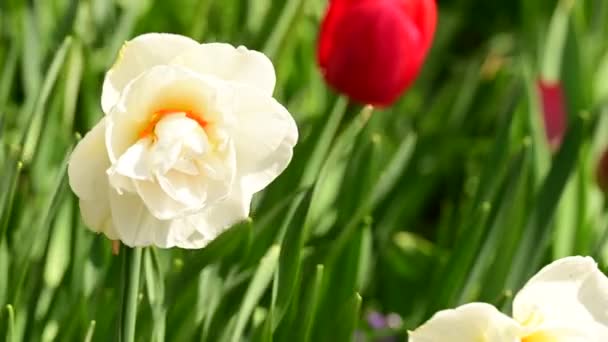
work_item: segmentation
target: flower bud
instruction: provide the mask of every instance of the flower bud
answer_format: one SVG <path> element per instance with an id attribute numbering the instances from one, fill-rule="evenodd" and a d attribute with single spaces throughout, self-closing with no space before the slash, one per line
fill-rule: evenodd
<path id="1" fill-rule="evenodd" d="M 436 24 L 436 5 L 434 0 L 332 0 L 322 24 L 318 48 L 318 62 L 324 77 L 329 85 L 357 102 L 383 107 L 393 104 L 404 91 L 410 86 L 417 76 L 432 42 Z"/>
<path id="2" fill-rule="evenodd" d="M 548 82 L 543 80 L 539 80 L 537 86 L 541 97 L 543 114 L 543 119 L 545 128 L 546 136 L 552 151 L 557 150 L 561 144 L 567 127 L 567 121 L 564 97 L 562 86 L 560 82 Z"/>

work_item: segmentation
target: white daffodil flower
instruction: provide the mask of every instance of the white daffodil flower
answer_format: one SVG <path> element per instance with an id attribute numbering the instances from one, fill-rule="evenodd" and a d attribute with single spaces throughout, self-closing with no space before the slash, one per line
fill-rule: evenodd
<path id="1" fill-rule="evenodd" d="M 488 303 L 473 303 L 461 306 L 455 309 L 437 312 L 428 322 L 409 334 L 409 342 L 580 342 L 608 342 L 608 278 L 598 269 L 594 260 L 589 257 L 568 257 L 556 261 L 545 267 L 531 279 L 516 296 L 513 303 L 513 318 L 506 316 Z"/>
<path id="2" fill-rule="evenodd" d="M 104 80 L 101 103 L 105 116 L 79 143 L 72 154 L 68 170 L 70 186 L 79 198 L 83 220 L 90 229 L 131 246 L 155 245 L 161 247 L 201 248 L 233 224 L 248 217 L 252 195 L 268 186 L 289 164 L 298 136 L 297 127 L 290 113 L 272 97 L 275 84 L 275 72 L 271 61 L 262 53 L 222 43 L 202 44 L 181 35 L 152 33 L 139 36 L 124 45 L 114 66 L 108 71 Z"/>

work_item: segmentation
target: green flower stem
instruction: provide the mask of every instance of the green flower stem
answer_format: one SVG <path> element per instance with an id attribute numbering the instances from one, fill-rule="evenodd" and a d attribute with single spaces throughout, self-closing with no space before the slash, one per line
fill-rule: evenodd
<path id="1" fill-rule="evenodd" d="M 139 287 L 139 283 L 141 268 L 142 248 L 131 248 L 124 248 L 122 264 L 122 289 L 121 304 L 120 319 L 118 327 L 118 342 L 130 342 L 134 341 L 136 324 Z"/>

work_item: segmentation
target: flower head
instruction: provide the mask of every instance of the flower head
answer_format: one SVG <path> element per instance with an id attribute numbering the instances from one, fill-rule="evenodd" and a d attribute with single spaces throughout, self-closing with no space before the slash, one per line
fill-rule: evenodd
<path id="1" fill-rule="evenodd" d="M 387 106 L 393 104 L 418 75 L 432 41 L 436 24 L 436 5 L 434 0 L 332 0 L 321 27 L 318 49 L 318 63 L 327 82 L 333 87 L 356 101 L 377 106 Z"/>
<path id="2" fill-rule="evenodd" d="M 79 198 L 83 220 L 89 228 L 131 246 L 155 245 L 161 247 L 201 248 L 230 226 L 248 216 L 252 195 L 264 188 L 288 166 L 298 134 L 294 120 L 286 109 L 272 97 L 275 80 L 274 68 L 269 59 L 261 53 L 221 43 L 201 44 L 184 36 L 152 33 L 139 36 L 124 45 L 114 66 L 108 71 L 104 80 L 101 103 L 105 116 L 81 141 L 72 154 L 68 170 L 71 187 Z"/>
<path id="3" fill-rule="evenodd" d="M 565 134 L 567 123 L 567 117 L 564 96 L 562 86 L 560 82 L 550 82 L 542 80 L 538 80 L 537 86 L 541 96 L 544 124 L 547 139 L 552 150 L 554 151 L 559 148 Z"/>
<path id="4" fill-rule="evenodd" d="M 513 318 L 504 315 L 491 305 L 483 303 L 473 303 L 464 305 L 455 309 L 441 311 L 434 315 L 427 323 L 410 333 L 410 342 L 436 342 L 445 341 L 446 336 L 450 336 L 450 341 L 457 342 L 487 341 L 498 342 L 599 342 L 608 341 L 608 278 L 601 273 L 593 259 L 586 257 L 567 257 L 554 262 L 544 268 L 531 279 L 516 296 L 513 303 Z"/>

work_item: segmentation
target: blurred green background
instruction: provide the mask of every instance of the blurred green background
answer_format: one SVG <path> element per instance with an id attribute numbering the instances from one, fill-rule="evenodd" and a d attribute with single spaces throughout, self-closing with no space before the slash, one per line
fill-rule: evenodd
<path id="1" fill-rule="evenodd" d="M 264 51 L 273 61 L 279 78 L 275 95 L 297 119 L 301 137 L 290 168 L 253 202 L 252 220 L 235 226 L 201 251 L 145 249 L 137 324 L 137 341 L 350 341 L 379 341 L 387 336 L 400 340 L 437 310 L 471 301 L 487 301 L 509 310 L 510 299 L 528 277 L 552 259 L 575 254 L 592 255 L 603 267 L 608 265 L 606 200 L 595 180 L 597 161 L 608 143 L 608 2 L 604 0 L 439 1 L 440 16 L 433 48 L 417 83 L 391 109 L 369 111 L 338 96 L 326 87 L 315 64 L 315 47 L 319 25 L 327 0 L 183 0 L 176 1 L 128 0 L 0 0 L 0 337 L 10 341 L 115 341 L 120 304 L 120 257 L 111 256 L 111 242 L 86 230 L 80 219 L 76 198 L 67 185 L 66 162 L 78 134 L 82 135 L 101 118 L 100 97 L 103 77 L 124 41 L 144 32 L 172 32 L 187 35 L 203 42 L 222 41 Z M 560 149 L 553 151 L 546 142 L 538 80 L 562 82 L 566 97 L 568 129 Z M 379 329 L 368 317 L 371 312 L 394 315 Z"/>

